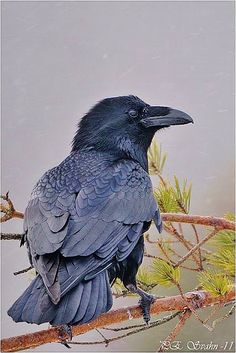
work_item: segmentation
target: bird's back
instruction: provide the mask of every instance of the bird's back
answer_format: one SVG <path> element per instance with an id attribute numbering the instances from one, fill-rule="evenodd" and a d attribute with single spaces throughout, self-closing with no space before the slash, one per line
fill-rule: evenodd
<path id="1" fill-rule="evenodd" d="M 32 193 L 31 199 L 25 213 L 24 229 L 26 234 L 25 238 L 32 263 L 39 275 L 23 297 L 18 300 L 9 313 L 16 321 L 23 321 L 39 323 L 49 321 L 54 324 L 82 322 L 87 322 L 110 308 L 112 301 L 107 270 L 116 263 L 120 263 L 126 259 L 136 246 L 143 231 L 144 224 L 151 221 L 157 209 L 153 196 L 151 184 L 149 176 L 137 162 L 129 159 L 117 159 L 109 153 L 99 152 L 90 149 L 78 152 L 74 152 L 58 166 L 46 172 L 36 185 Z M 29 310 L 29 302 L 24 300 L 28 294 L 34 301 L 34 311 Z M 80 313 L 80 301 L 82 297 L 89 299 L 87 305 L 83 298 L 83 305 L 85 312 Z M 20 312 L 27 313 L 23 317 Z M 43 307 L 37 304 L 43 302 Z"/>

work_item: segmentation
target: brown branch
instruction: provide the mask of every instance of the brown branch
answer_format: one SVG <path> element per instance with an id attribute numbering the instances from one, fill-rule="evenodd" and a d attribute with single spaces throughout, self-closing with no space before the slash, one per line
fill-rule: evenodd
<path id="1" fill-rule="evenodd" d="M 190 304 L 193 299 L 195 305 L 197 295 L 201 299 L 203 306 L 207 306 L 221 302 L 227 302 L 233 300 L 235 296 L 234 290 L 232 290 L 223 297 L 215 298 L 205 291 L 191 292 L 184 294 L 185 300 L 180 295 L 158 299 L 154 303 L 151 308 L 151 314 L 157 314 L 168 311 L 183 311 L 186 307 L 186 299 Z M 59 327 L 50 328 L 50 329 L 28 334 L 15 337 L 6 338 L 1 341 L 2 352 L 12 352 L 36 347 L 46 343 L 57 342 L 61 342 L 63 338 L 61 336 L 61 331 Z M 124 321 L 142 317 L 142 312 L 140 306 L 133 306 L 111 311 L 98 317 L 97 319 L 89 323 L 80 325 L 73 326 L 72 331 L 73 336 L 85 333 L 93 329 L 99 328 Z M 65 335 L 65 339 L 69 339 L 69 336 Z"/>
<path id="2" fill-rule="evenodd" d="M 161 241 L 164 244 L 179 244 L 181 241 L 178 239 L 171 239 L 163 240 L 161 237 Z M 151 240 L 150 238 L 150 234 L 146 233 L 144 233 L 145 239 L 147 243 L 153 244 L 157 244 L 157 243 L 160 239 L 160 238 L 158 238 L 155 240 Z M 208 249 L 201 247 L 201 251 L 203 251 L 210 254 L 213 252 Z M 192 242 L 188 240 L 185 240 L 189 243 L 188 244 L 192 246 L 197 245 Z M 180 236 L 183 236 L 182 233 L 178 232 L 182 235 Z M 171 234 L 173 234 L 172 232 L 171 230 Z M 204 259 L 203 260 L 204 262 Z"/>
<path id="3" fill-rule="evenodd" d="M 192 313 L 190 310 L 186 310 L 182 315 L 179 321 L 172 331 L 165 339 L 162 343 L 160 347 L 157 352 L 163 352 L 167 350 L 171 343 L 172 342 L 183 327 L 185 324 L 186 320 L 190 317 Z"/>
<path id="4" fill-rule="evenodd" d="M 182 311 L 178 311 L 171 315 L 164 317 L 163 318 L 150 323 L 148 326 L 147 324 L 128 326 L 114 329 L 110 329 L 112 331 L 116 331 L 114 332 L 120 331 L 133 329 L 133 330 L 121 335 L 113 337 L 114 338 L 106 338 L 101 332 L 97 330 L 99 334 L 103 337 L 103 340 L 99 341 L 93 341 L 87 342 L 89 341 L 83 342 L 73 341 L 69 341 L 68 344 L 81 345 L 90 345 L 105 344 L 105 346 L 108 346 L 108 344 L 117 340 L 128 337 L 128 336 L 133 335 L 138 333 L 163 324 L 170 321 L 180 314 L 181 312 Z M 110 330 L 106 328 L 105 328 L 101 328 L 104 330 Z"/>
<path id="5" fill-rule="evenodd" d="M 144 257 L 155 259 L 164 260 L 162 257 L 160 257 L 146 253 L 145 252 Z M 200 272 L 199 268 L 192 268 L 187 266 L 181 265 L 180 266 L 181 268 L 193 271 Z M 175 262 L 171 260 L 167 260 L 167 262 L 173 266 L 175 266 Z"/>
<path id="6" fill-rule="evenodd" d="M 210 216 L 204 216 L 184 214 L 172 213 L 163 213 L 161 215 L 162 217 L 162 221 L 167 222 L 172 222 L 196 224 L 200 225 L 216 227 L 216 228 L 221 229 L 235 230 L 235 222 L 230 221 L 223 218 L 221 218 Z"/>
<path id="7" fill-rule="evenodd" d="M 201 248 L 198 248 L 198 252 L 200 264 L 200 268 L 198 269 L 203 270 L 203 264 L 202 253 Z M 196 241 L 198 244 L 200 240 L 199 241 L 199 236 L 196 226 L 193 224 L 191 224 L 193 230 L 195 235 Z"/>
<path id="8" fill-rule="evenodd" d="M 164 229 L 171 234 L 175 236 L 186 249 L 190 251 L 191 250 L 191 246 L 189 245 L 189 241 L 186 240 L 183 235 L 179 233 L 175 227 L 172 224 L 169 226 L 164 225 Z M 198 267 L 201 268 L 201 264 L 198 257 L 197 258 L 196 254 L 194 254 L 192 255 L 193 259 Z"/>
<path id="9" fill-rule="evenodd" d="M 23 269 L 15 272 L 12 274 L 17 275 L 28 272 L 29 271 L 34 268 L 31 266 L 28 267 Z"/>
<path id="10" fill-rule="evenodd" d="M 5 222 L 13 218 L 18 218 L 22 219 L 24 218 L 24 214 L 18 211 L 16 211 L 10 198 L 9 197 L 9 192 L 7 192 L 6 195 L 0 195 L 0 198 L 4 200 L 7 204 L 0 203 L 0 212 L 5 214 L 0 218 L 0 222 Z"/>
<path id="11" fill-rule="evenodd" d="M 199 247 L 215 235 L 218 231 L 218 229 L 215 229 L 211 232 L 197 244 L 186 254 L 174 265 L 175 268 L 179 266 L 190 256 L 197 250 L 199 249 Z"/>
<path id="12" fill-rule="evenodd" d="M 199 243 L 199 236 L 196 226 L 193 224 L 191 224 L 191 226 L 193 230 L 196 240 L 197 243 Z M 201 249 L 199 247 L 198 252 L 200 265 L 199 268 L 200 271 L 203 270 L 202 257 Z M 183 210 L 184 214 L 188 214 L 188 211 L 186 210 L 184 205 L 180 204 L 181 209 Z M 182 233 L 183 235 L 183 232 Z"/>
<path id="13" fill-rule="evenodd" d="M 21 240 L 23 235 L 25 234 L 11 233 L 1 233 L 1 240 Z"/>
<path id="14" fill-rule="evenodd" d="M 188 308 L 198 321 L 200 321 L 207 329 L 211 331 L 211 329 L 209 325 L 205 324 L 203 320 L 201 319 L 196 311 L 196 309 L 197 309 L 203 305 L 204 297 L 201 298 L 201 296 L 195 292 L 192 292 L 190 296 L 187 293 L 188 297 L 185 297 L 185 296 L 179 283 L 175 281 L 172 282 L 175 284 L 179 291 L 182 299 L 183 299 L 186 304 L 186 308 Z M 187 300 L 191 298 L 192 299 L 191 303 L 189 300 Z M 191 296 L 192 294 L 192 298 Z"/>
<path id="15" fill-rule="evenodd" d="M 234 312 L 235 310 L 235 302 L 234 304 L 231 308 L 230 311 L 223 316 L 214 320 L 212 326 L 214 330 L 215 326 L 225 319 L 229 318 Z"/>
<path id="16" fill-rule="evenodd" d="M 144 324 L 138 324 L 121 327 L 104 327 L 102 328 L 103 330 L 116 332 L 133 329 L 134 328 L 139 328 L 146 327 L 148 326 L 145 322 Z M 173 314 L 166 316 L 161 319 L 158 319 L 149 323 L 149 326 L 153 326 L 151 325 L 157 324 L 159 325 L 168 321 L 171 319 L 172 319 L 179 315 L 183 311 L 178 311 Z"/>

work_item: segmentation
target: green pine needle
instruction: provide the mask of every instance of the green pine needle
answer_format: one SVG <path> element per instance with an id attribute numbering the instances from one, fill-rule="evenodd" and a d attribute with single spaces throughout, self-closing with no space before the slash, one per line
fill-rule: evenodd
<path id="1" fill-rule="evenodd" d="M 175 193 L 175 197 L 178 204 L 183 213 L 189 213 L 191 196 L 192 186 L 192 184 L 191 183 L 188 187 L 187 184 L 187 179 L 184 179 L 182 189 L 181 189 L 179 181 L 177 177 L 175 176 L 174 175 L 175 187 L 174 189 Z"/>
<path id="2" fill-rule="evenodd" d="M 230 212 L 229 212 L 225 214 L 224 217 L 226 219 L 230 221 L 231 221 L 235 222 L 236 218 L 235 220 L 235 214 L 234 214 Z"/>
<path id="3" fill-rule="evenodd" d="M 232 283 L 228 277 L 224 274 L 214 272 L 206 271 L 201 273 L 198 277 L 200 283 L 204 290 L 205 290 L 210 293 L 213 297 L 223 296 L 231 290 Z"/>
<path id="4" fill-rule="evenodd" d="M 179 212 L 179 206 L 176 201 L 174 191 L 172 186 L 171 185 L 165 186 L 160 185 L 159 187 L 154 190 L 154 195 L 160 208 L 161 212 Z"/>
<path id="5" fill-rule="evenodd" d="M 154 279 L 153 274 L 147 267 L 143 266 L 139 268 L 137 275 L 137 280 L 141 283 L 147 286 L 149 286 L 155 284 L 155 280 Z"/>
<path id="6" fill-rule="evenodd" d="M 175 175 L 174 178 L 174 187 L 169 182 L 164 185 L 160 183 L 159 187 L 154 190 L 154 195 L 162 212 L 168 212 L 173 213 L 177 212 L 184 213 L 188 213 L 190 208 L 191 192 L 191 184 L 187 187 L 187 180 L 184 180 L 182 188 L 178 179 Z"/>
<path id="7" fill-rule="evenodd" d="M 216 234 L 214 238 L 213 238 L 209 241 L 209 245 L 213 246 L 215 249 L 215 251 L 207 256 L 207 259 L 210 264 L 222 270 L 226 273 L 231 276 L 234 276 L 235 272 L 235 233 L 234 231 L 226 230 L 221 230 Z"/>
<path id="8" fill-rule="evenodd" d="M 218 252 L 207 255 L 207 259 L 210 264 L 217 267 L 227 273 L 228 275 L 233 276 L 234 276 L 235 272 L 235 257 L 234 250 L 232 249 L 226 250 L 228 249 L 222 249 L 218 251 Z"/>
<path id="9" fill-rule="evenodd" d="M 209 245 L 211 245 L 215 247 L 217 249 L 230 249 L 234 250 L 235 246 L 235 232 L 230 230 L 221 230 L 209 241 Z"/>
<path id="10" fill-rule="evenodd" d="M 162 152 L 161 144 L 160 146 L 159 146 L 156 140 L 153 140 L 151 145 L 148 151 L 149 171 L 150 174 L 153 175 L 161 175 L 163 171 L 164 166 L 167 158 L 167 154 Z"/>
<path id="11" fill-rule="evenodd" d="M 170 185 L 165 185 L 167 186 L 160 185 L 159 187 L 154 190 L 154 195 L 160 208 L 161 212 L 173 212 L 171 213 L 179 212 L 180 210 L 180 208 L 176 200 L 174 190 L 172 186 Z"/>
<path id="12" fill-rule="evenodd" d="M 155 279 L 156 283 L 167 287 L 173 285 L 174 285 L 180 281 L 180 269 L 178 268 L 175 269 L 172 265 L 164 261 L 164 260 L 157 259 L 153 261 L 153 266 L 152 264 L 153 270 L 153 276 Z"/>

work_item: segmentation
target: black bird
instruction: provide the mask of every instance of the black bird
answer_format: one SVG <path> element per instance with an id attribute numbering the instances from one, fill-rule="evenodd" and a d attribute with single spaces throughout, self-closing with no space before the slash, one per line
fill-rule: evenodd
<path id="1" fill-rule="evenodd" d="M 70 325 L 89 322 L 110 309 L 112 305 L 111 286 L 116 278 L 120 278 L 127 289 L 140 295 L 144 318 L 147 323 L 150 319 L 149 310 L 154 298 L 136 286 L 136 274 L 143 258 L 144 246 L 143 233 L 149 228 L 153 219 L 160 233 L 162 228 L 160 213 L 154 198 L 152 187 L 148 172 L 147 150 L 156 131 L 171 125 L 187 124 L 194 121 L 186 113 L 167 107 L 148 105 L 136 96 L 121 96 L 102 100 L 97 104 L 82 118 L 75 136 L 71 153 L 61 164 L 45 173 L 34 188 L 28 205 L 25 212 L 23 242 L 27 245 L 31 265 L 36 269 L 37 275 L 26 290 L 7 312 L 15 321 L 39 324 L 49 322 L 53 325 Z"/>

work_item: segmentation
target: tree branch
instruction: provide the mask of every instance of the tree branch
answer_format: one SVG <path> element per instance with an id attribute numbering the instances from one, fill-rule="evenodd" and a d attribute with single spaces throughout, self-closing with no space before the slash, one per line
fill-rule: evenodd
<path id="1" fill-rule="evenodd" d="M 190 256 L 198 249 L 199 249 L 201 245 L 202 245 L 211 238 L 218 232 L 218 229 L 215 229 L 211 232 L 198 243 L 186 254 L 174 265 L 175 268 L 179 266 Z"/>
<path id="2" fill-rule="evenodd" d="M 10 198 L 9 197 L 9 192 L 7 192 L 6 195 L 0 195 L 0 198 L 4 200 L 7 204 L 6 205 L 2 203 L 0 205 L 0 212 L 5 214 L 2 216 L 1 217 L 1 222 L 5 222 L 13 218 L 18 218 L 22 219 L 24 218 L 24 214 L 20 212 L 15 210 L 14 206 Z"/>
<path id="3" fill-rule="evenodd" d="M 99 341 L 82 342 L 80 341 L 69 341 L 68 344 L 81 345 L 88 345 L 105 344 L 105 346 L 108 346 L 108 344 L 115 341 L 138 333 L 163 324 L 173 319 L 181 313 L 181 311 L 178 311 L 171 315 L 167 316 L 163 318 L 150 323 L 149 324 L 149 325 L 146 324 L 129 326 L 115 329 L 116 331 L 120 331 L 133 329 L 133 330 L 121 335 L 113 337 L 114 338 L 106 338 L 101 332 L 97 330 L 99 333 L 103 338 L 103 340 Z M 107 328 L 103 328 L 103 330 L 108 330 Z M 115 330 L 110 329 L 111 330 Z"/>
<path id="4" fill-rule="evenodd" d="M 201 301 L 202 306 L 207 306 L 221 302 L 225 302 L 232 301 L 236 295 L 233 289 L 222 297 L 213 297 L 205 291 L 201 291 L 189 292 L 185 294 L 185 301 L 180 295 L 158 299 L 154 303 L 151 308 L 151 314 L 157 314 L 168 311 L 184 310 L 186 307 L 186 299 L 191 305 L 196 305 L 197 299 Z M 56 342 L 60 342 L 64 339 L 69 339 L 69 336 L 61 337 L 61 332 L 60 327 L 54 327 L 49 329 L 20 336 L 3 339 L 1 343 L 2 352 L 13 352 L 36 347 L 47 343 Z M 72 327 L 72 332 L 73 336 L 85 333 L 93 329 L 99 328 L 124 321 L 142 317 L 142 312 L 140 306 L 133 306 L 111 311 L 98 317 L 97 319 L 89 323 L 80 325 L 76 325 Z"/>
<path id="5" fill-rule="evenodd" d="M 12 274 L 17 275 L 28 272 L 29 271 L 34 268 L 31 266 L 28 267 L 23 269 L 15 272 Z"/>
<path id="6" fill-rule="evenodd" d="M 186 310 L 182 315 L 179 321 L 172 331 L 171 332 L 165 339 L 162 343 L 160 347 L 157 352 L 163 352 L 167 350 L 170 344 L 175 338 L 178 334 L 185 324 L 186 320 L 190 317 L 192 313 L 190 310 Z"/>
<path id="7" fill-rule="evenodd" d="M 168 213 L 163 213 L 161 214 L 162 218 L 162 221 L 167 222 L 171 222 L 186 223 L 202 225 L 207 226 L 212 226 L 216 228 L 221 229 L 235 230 L 235 222 L 230 221 L 223 218 L 221 218 L 210 216 L 189 215 L 189 214 Z"/>
<path id="8" fill-rule="evenodd" d="M 23 235 L 25 234 L 11 233 L 1 233 L 1 240 L 21 240 Z"/>

